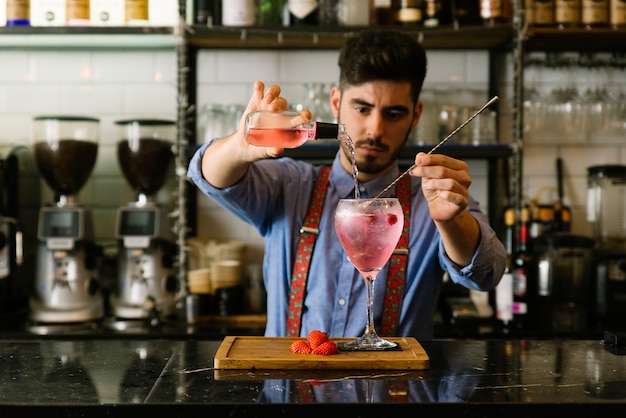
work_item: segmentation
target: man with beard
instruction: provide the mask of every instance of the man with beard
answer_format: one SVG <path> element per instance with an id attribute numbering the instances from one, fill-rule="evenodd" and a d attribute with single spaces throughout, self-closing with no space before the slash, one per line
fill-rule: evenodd
<path id="1" fill-rule="evenodd" d="M 363 334 L 366 308 L 366 288 L 363 280 L 343 251 L 334 230 L 334 213 L 339 199 L 355 196 L 351 151 L 347 143 L 342 143 L 330 169 L 289 158 L 280 158 L 283 148 L 257 147 L 246 143 L 244 129 L 245 114 L 255 110 L 285 110 L 288 106 L 277 85 L 267 87 L 258 80 L 237 131 L 200 147 L 191 160 L 188 174 L 200 190 L 226 209 L 255 227 L 264 239 L 265 253 L 263 270 L 267 297 L 266 336 L 306 336 L 312 330 L 323 330 L 333 337 L 356 337 Z M 389 269 L 389 263 L 379 274 L 375 284 L 374 316 L 376 328 L 381 335 L 412 336 L 420 340 L 430 340 L 433 335 L 433 318 L 445 271 L 452 281 L 471 289 L 487 291 L 496 286 L 504 270 L 505 251 L 478 205 L 469 194 L 471 179 L 466 162 L 440 154 L 419 153 L 415 159 L 415 168 L 385 196 L 402 195 L 403 206 L 410 206 L 409 227 L 406 251 L 398 251 L 399 268 Z M 330 95 L 330 103 L 337 120 L 345 125 L 353 142 L 357 168 L 360 197 L 374 197 L 401 174 L 396 158 L 421 117 L 422 105 L 419 96 L 426 73 L 426 55 L 421 45 L 408 35 L 394 30 L 363 31 L 348 39 L 339 56 L 340 78 Z M 314 245 L 299 247 L 299 235 L 309 233 L 308 229 L 301 230 L 310 205 L 322 206 L 319 226 Z M 316 182 L 327 187 L 324 197 L 315 199 L 312 194 Z M 304 110 L 300 115 L 303 121 L 311 118 L 310 112 Z M 296 284 L 301 290 L 292 292 Z"/>

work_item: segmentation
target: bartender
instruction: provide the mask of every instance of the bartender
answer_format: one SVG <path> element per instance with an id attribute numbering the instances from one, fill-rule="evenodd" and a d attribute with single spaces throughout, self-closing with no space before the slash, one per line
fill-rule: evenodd
<path id="1" fill-rule="evenodd" d="M 323 167 L 281 156 L 284 149 L 249 145 L 245 139 L 244 122 L 247 112 L 262 109 L 275 111 L 287 109 L 287 101 L 280 95 L 281 87 L 257 81 L 237 131 L 222 138 L 215 138 L 198 149 L 190 162 L 188 175 L 202 192 L 226 209 L 256 228 L 264 239 L 265 255 L 263 268 L 267 299 L 266 336 L 304 336 L 316 329 L 326 332 L 332 337 L 355 337 L 363 334 L 366 297 L 365 283 L 342 249 L 334 229 L 334 214 L 338 200 L 355 196 L 351 150 L 342 142 L 331 166 Z M 400 269 L 383 268 L 375 281 L 374 322 L 381 335 L 411 336 L 423 341 L 433 337 L 433 318 L 445 271 L 453 282 L 474 290 L 489 291 L 497 285 L 504 271 L 505 250 L 478 204 L 468 193 L 472 180 L 465 162 L 444 155 L 419 153 L 415 158 L 415 168 L 391 190 L 410 211 L 408 236 L 404 236 L 409 255 L 399 256 Z M 420 119 L 423 105 L 419 98 L 426 72 L 426 53 L 420 44 L 407 34 L 392 30 L 366 30 L 348 39 L 339 56 L 340 83 L 331 90 L 330 103 L 334 116 L 347 127 L 347 132 L 354 142 L 354 155 L 358 169 L 358 185 L 360 197 L 374 197 L 401 174 L 397 158 Z M 319 205 L 319 233 L 313 246 L 299 247 L 300 230 L 310 205 Z M 323 198 L 311 198 L 315 185 L 326 190 Z M 302 111 L 302 119 L 311 120 L 310 112 Z"/>

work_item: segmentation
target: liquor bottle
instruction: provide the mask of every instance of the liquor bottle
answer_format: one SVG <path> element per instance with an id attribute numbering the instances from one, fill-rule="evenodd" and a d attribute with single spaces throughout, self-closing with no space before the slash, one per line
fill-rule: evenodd
<path id="1" fill-rule="evenodd" d="M 609 13 L 610 21 L 610 25 L 614 28 L 622 28 L 626 27 L 626 0 L 609 0 L 609 7 L 610 11 Z"/>
<path id="2" fill-rule="evenodd" d="M 247 113 L 245 124 L 245 129 L 246 141 L 252 145 L 266 147 L 296 148 L 304 144 L 307 140 L 330 139 L 334 139 L 343 140 L 347 139 L 346 128 L 344 124 L 330 123 L 311 121 L 307 123 L 297 123 L 301 115 L 297 112 L 289 111 L 277 112 L 260 110 Z"/>
<path id="3" fill-rule="evenodd" d="M 310 25 L 315 26 L 319 25 L 319 5 L 317 0 L 288 0 L 287 4 L 288 20 L 288 26 L 308 26 Z"/>
<path id="4" fill-rule="evenodd" d="M 513 262 L 513 303 L 512 307 L 515 326 L 520 329 L 524 329 L 528 328 L 528 322 L 529 300 L 530 296 L 529 287 L 529 278 L 532 256 L 528 248 L 529 232 L 529 213 L 528 208 L 524 207 L 520 212 L 519 235 L 518 248 L 515 254 Z"/>
<path id="5" fill-rule="evenodd" d="M 66 0 L 66 21 L 68 26 L 86 26 L 90 25 L 90 0 Z"/>
<path id="6" fill-rule="evenodd" d="M 381 26 L 386 25 L 390 25 L 393 23 L 392 0 L 370 0 L 370 25 L 374 26 L 377 25 Z"/>
<path id="7" fill-rule="evenodd" d="M 609 22 L 609 4 L 608 0 L 581 0 L 581 25 L 587 28 L 602 27 L 608 26 Z"/>
<path id="8" fill-rule="evenodd" d="M 468 26 L 480 24 L 481 20 L 479 3 L 478 1 L 464 0 L 451 0 L 450 7 L 451 20 L 454 28 L 458 28 L 462 26 Z"/>
<path id="9" fill-rule="evenodd" d="M 423 23 L 424 27 L 436 27 L 443 23 L 442 20 L 442 13 L 443 11 L 442 0 L 424 0 L 424 10 Z"/>
<path id="10" fill-rule="evenodd" d="M 393 4 L 394 16 L 394 22 L 396 25 L 411 26 L 417 26 L 422 24 L 423 19 L 422 4 L 422 0 L 394 0 Z"/>
<path id="11" fill-rule="evenodd" d="M 513 270 L 514 240 L 515 214 L 513 208 L 509 208 L 504 212 L 505 230 L 505 237 L 506 261 L 504 273 L 500 281 L 495 290 L 496 312 L 496 318 L 503 332 L 508 333 L 513 320 Z"/>
<path id="12" fill-rule="evenodd" d="M 580 0 L 555 0 L 555 23 L 558 28 L 576 27 L 580 25 L 581 19 Z"/>
<path id="13" fill-rule="evenodd" d="M 143 26 L 148 24 L 149 20 L 149 7 L 148 0 L 126 0 L 125 5 L 125 20 L 127 25 L 132 25 Z"/>
<path id="14" fill-rule="evenodd" d="M 482 20 L 485 25 L 489 26 L 493 26 L 497 22 L 501 21 L 502 17 L 502 0 L 480 0 L 480 15 Z"/>
<path id="15" fill-rule="evenodd" d="M 6 0 L 6 26 L 30 26 L 30 0 Z"/>
<path id="16" fill-rule="evenodd" d="M 531 26 L 539 26 L 543 27 L 554 26 L 554 0 L 526 0 L 526 15 L 527 19 L 526 22 Z"/>

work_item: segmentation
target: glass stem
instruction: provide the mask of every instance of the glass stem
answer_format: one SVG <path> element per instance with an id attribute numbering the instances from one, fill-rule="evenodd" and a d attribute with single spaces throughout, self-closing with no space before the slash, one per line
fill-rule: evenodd
<path id="1" fill-rule="evenodd" d="M 374 282 L 377 276 L 373 275 L 369 275 L 365 277 L 365 282 L 367 289 L 367 300 L 366 305 L 367 319 L 365 331 L 364 336 L 369 337 L 375 337 L 377 336 L 374 325 L 373 307 L 374 291 Z"/>

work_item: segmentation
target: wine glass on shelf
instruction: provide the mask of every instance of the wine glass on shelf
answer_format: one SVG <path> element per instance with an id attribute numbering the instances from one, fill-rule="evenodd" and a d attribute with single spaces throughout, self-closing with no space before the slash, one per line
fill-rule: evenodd
<path id="1" fill-rule="evenodd" d="M 401 205 L 397 198 L 375 198 L 371 199 L 341 199 L 338 204 L 335 215 L 335 228 L 340 242 L 351 261 L 363 277 L 367 290 L 366 315 L 366 324 L 364 334 L 355 340 L 339 344 L 339 348 L 343 350 L 383 350 L 397 347 L 396 343 L 388 341 L 378 336 L 375 330 L 373 315 L 374 283 L 378 274 L 388 261 L 392 254 L 401 236 L 404 223 L 404 217 Z"/>

